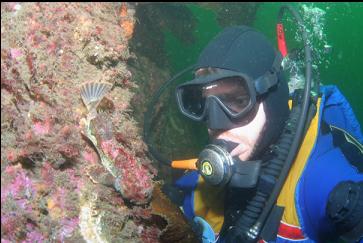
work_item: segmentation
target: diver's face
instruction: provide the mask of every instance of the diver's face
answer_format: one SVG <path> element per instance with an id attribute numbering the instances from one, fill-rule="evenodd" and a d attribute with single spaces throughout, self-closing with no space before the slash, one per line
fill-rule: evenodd
<path id="1" fill-rule="evenodd" d="M 254 119 L 249 123 L 243 126 L 228 130 L 214 130 L 208 129 L 210 136 L 214 139 L 221 139 L 240 144 L 231 151 L 231 156 L 238 156 L 240 160 L 244 161 L 249 159 L 251 156 L 262 135 L 263 128 L 266 122 L 266 117 L 264 109 L 263 103 L 260 103 L 258 109 L 257 113 Z"/>

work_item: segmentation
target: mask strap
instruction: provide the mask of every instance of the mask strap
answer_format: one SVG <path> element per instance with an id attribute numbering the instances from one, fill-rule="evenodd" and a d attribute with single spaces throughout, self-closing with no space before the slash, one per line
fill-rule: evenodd
<path id="1" fill-rule="evenodd" d="M 255 81 L 255 88 L 258 95 L 266 93 L 268 89 L 272 87 L 278 83 L 278 78 L 277 73 L 280 71 L 281 67 L 281 63 L 283 58 L 280 52 L 277 52 L 277 53 L 273 62 L 271 69 L 269 70 Z"/>

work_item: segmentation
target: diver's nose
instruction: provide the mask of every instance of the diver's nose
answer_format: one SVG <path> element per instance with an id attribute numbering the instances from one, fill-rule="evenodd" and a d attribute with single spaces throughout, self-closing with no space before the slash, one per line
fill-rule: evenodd
<path id="1" fill-rule="evenodd" d="M 208 104 L 207 119 L 207 125 L 209 129 L 216 130 L 227 130 L 226 124 L 230 124 L 231 123 L 229 119 L 222 108 L 220 106 L 215 99 L 210 99 Z"/>

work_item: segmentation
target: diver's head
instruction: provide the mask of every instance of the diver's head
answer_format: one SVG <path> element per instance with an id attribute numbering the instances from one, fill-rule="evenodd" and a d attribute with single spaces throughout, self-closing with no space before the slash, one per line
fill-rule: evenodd
<path id="1" fill-rule="evenodd" d="M 195 79 L 178 86 L 176 92 L 179 108 L 184 115 L 194 120 L 206 122 L 212 139 L 220 139 L 238 144 L 235 148 L 231 149 L 232 156 L 238 156 L 242 161 L 258 155 L 269 145 L 277 139 L 288 116 L 288 88 L 281 72 L 281 64 L 282 58 L 280 53 L 276 51 L 264 35 L 251 28 L 244 26 L 227 28 L 210 42 L 202 52 L 198 60 L 195 71 Z"/>

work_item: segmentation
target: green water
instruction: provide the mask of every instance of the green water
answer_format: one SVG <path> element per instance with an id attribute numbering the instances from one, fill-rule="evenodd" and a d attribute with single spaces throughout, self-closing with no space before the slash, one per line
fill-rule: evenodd
<path id="1" fill-rule="evenodd" d="M 363 3 L 313 3 L 315 7 L 325 11 L 324 32 L 326 44 L 332 46 L 332 51 L 325 53 L 321 51 L 321 60 L 318 66 L 321 82 L 326 85 L 331 84 L 337 85 L 350 103 L 359 122 L 363 125 L 363 110 L 360 106 L 363 102 L 363 82 L 361 72 L 363 68 L 362 61 L 363 53 L 361 45 L 363 44 Z M 200 124 L 194 123 L 180 115 L 173 99 L 174 84 L 167 93 L 170 97 L 166 102 L 166 106 L 161 117 L 167 117 L 160 131 L 153 131 L 155 136 L 161 139 L 154 142 L 160 152 L 172 159 L 184 159 L 196 156 L 206 143 L 207 135 Z M 193 32 L 195 41 L 192 45 L 183 43 L 170 31 L 164 31 L 166 56 L 171 64 L 171 72 L 176 73 L 195 63 L 200 53 L 207 43 L 223 29 L 218 23 L 216 11 L 197 4 L 187 4 L 197 21 L 197 25 Z M 275 29 L 277 14 L 282 3 L 260 3 L 255 18 L 252 22 L 252 26 L 264 33 L 272 42 L 276 43 Z M 295 41 L 296 27 L 292 22 L 286 22 L 285 26 L 287 30 L 286 35 L 288 47 L 296 47 L 299 43 Z M 316 48 L 321 48 L 325 43 L 312 42 Z M 291 3 L 299 11 L 302 3 Z M 311 2 L 305 4 L 311 6 Z"/>
<path id="2" fill-rule="evenodd" d="M 360 124 L 363 124 L 363 111 L 362 107 L 363 99 L 363 81 L 362 77 L 363 65 L 362 66 L 363 51 L 362 47 L 363 41 L 363 3 L 314 3 L 314 6 L 319 8 L 325 11 L 325 27 L 323 31 L 326 36 L 327 43 L 333 47 L 331 53 L 324 55 L 322 64 L 318 64 L 321 80 L 323 84 L 336 84 L 347 98 L 351 105 L 355 113 Z M 194 36 L 196 40 L 193 45 L 181 43 L 171 32 L 165 32 L 165 43 L 168 56 L 172 64 L 172 72 L 176 73 L 196 61 L 199 54 L 206 44 L 218 33 L 223 29 L 217 23 L 215 11 L 195 4 L 188 4 L 188 6 L 196 18 L 198 23 L 194 32 Z M 252 26 L 259 30 L 269 37 L 273 43 L 276 43 L 275 31 L 276 17 L 281 3 L 261 3 L 257 11 L 256 17 Z M 296 44 L 293 38 L 297 29 L 292 24 L 286 23 L 287 32 L 286 33 L 288 45 L 293 46 Z M 302 4 L 298 3 L 291 3 L 299 11 Z M 305 4 L 311 7 L 311 2 Z"/>

